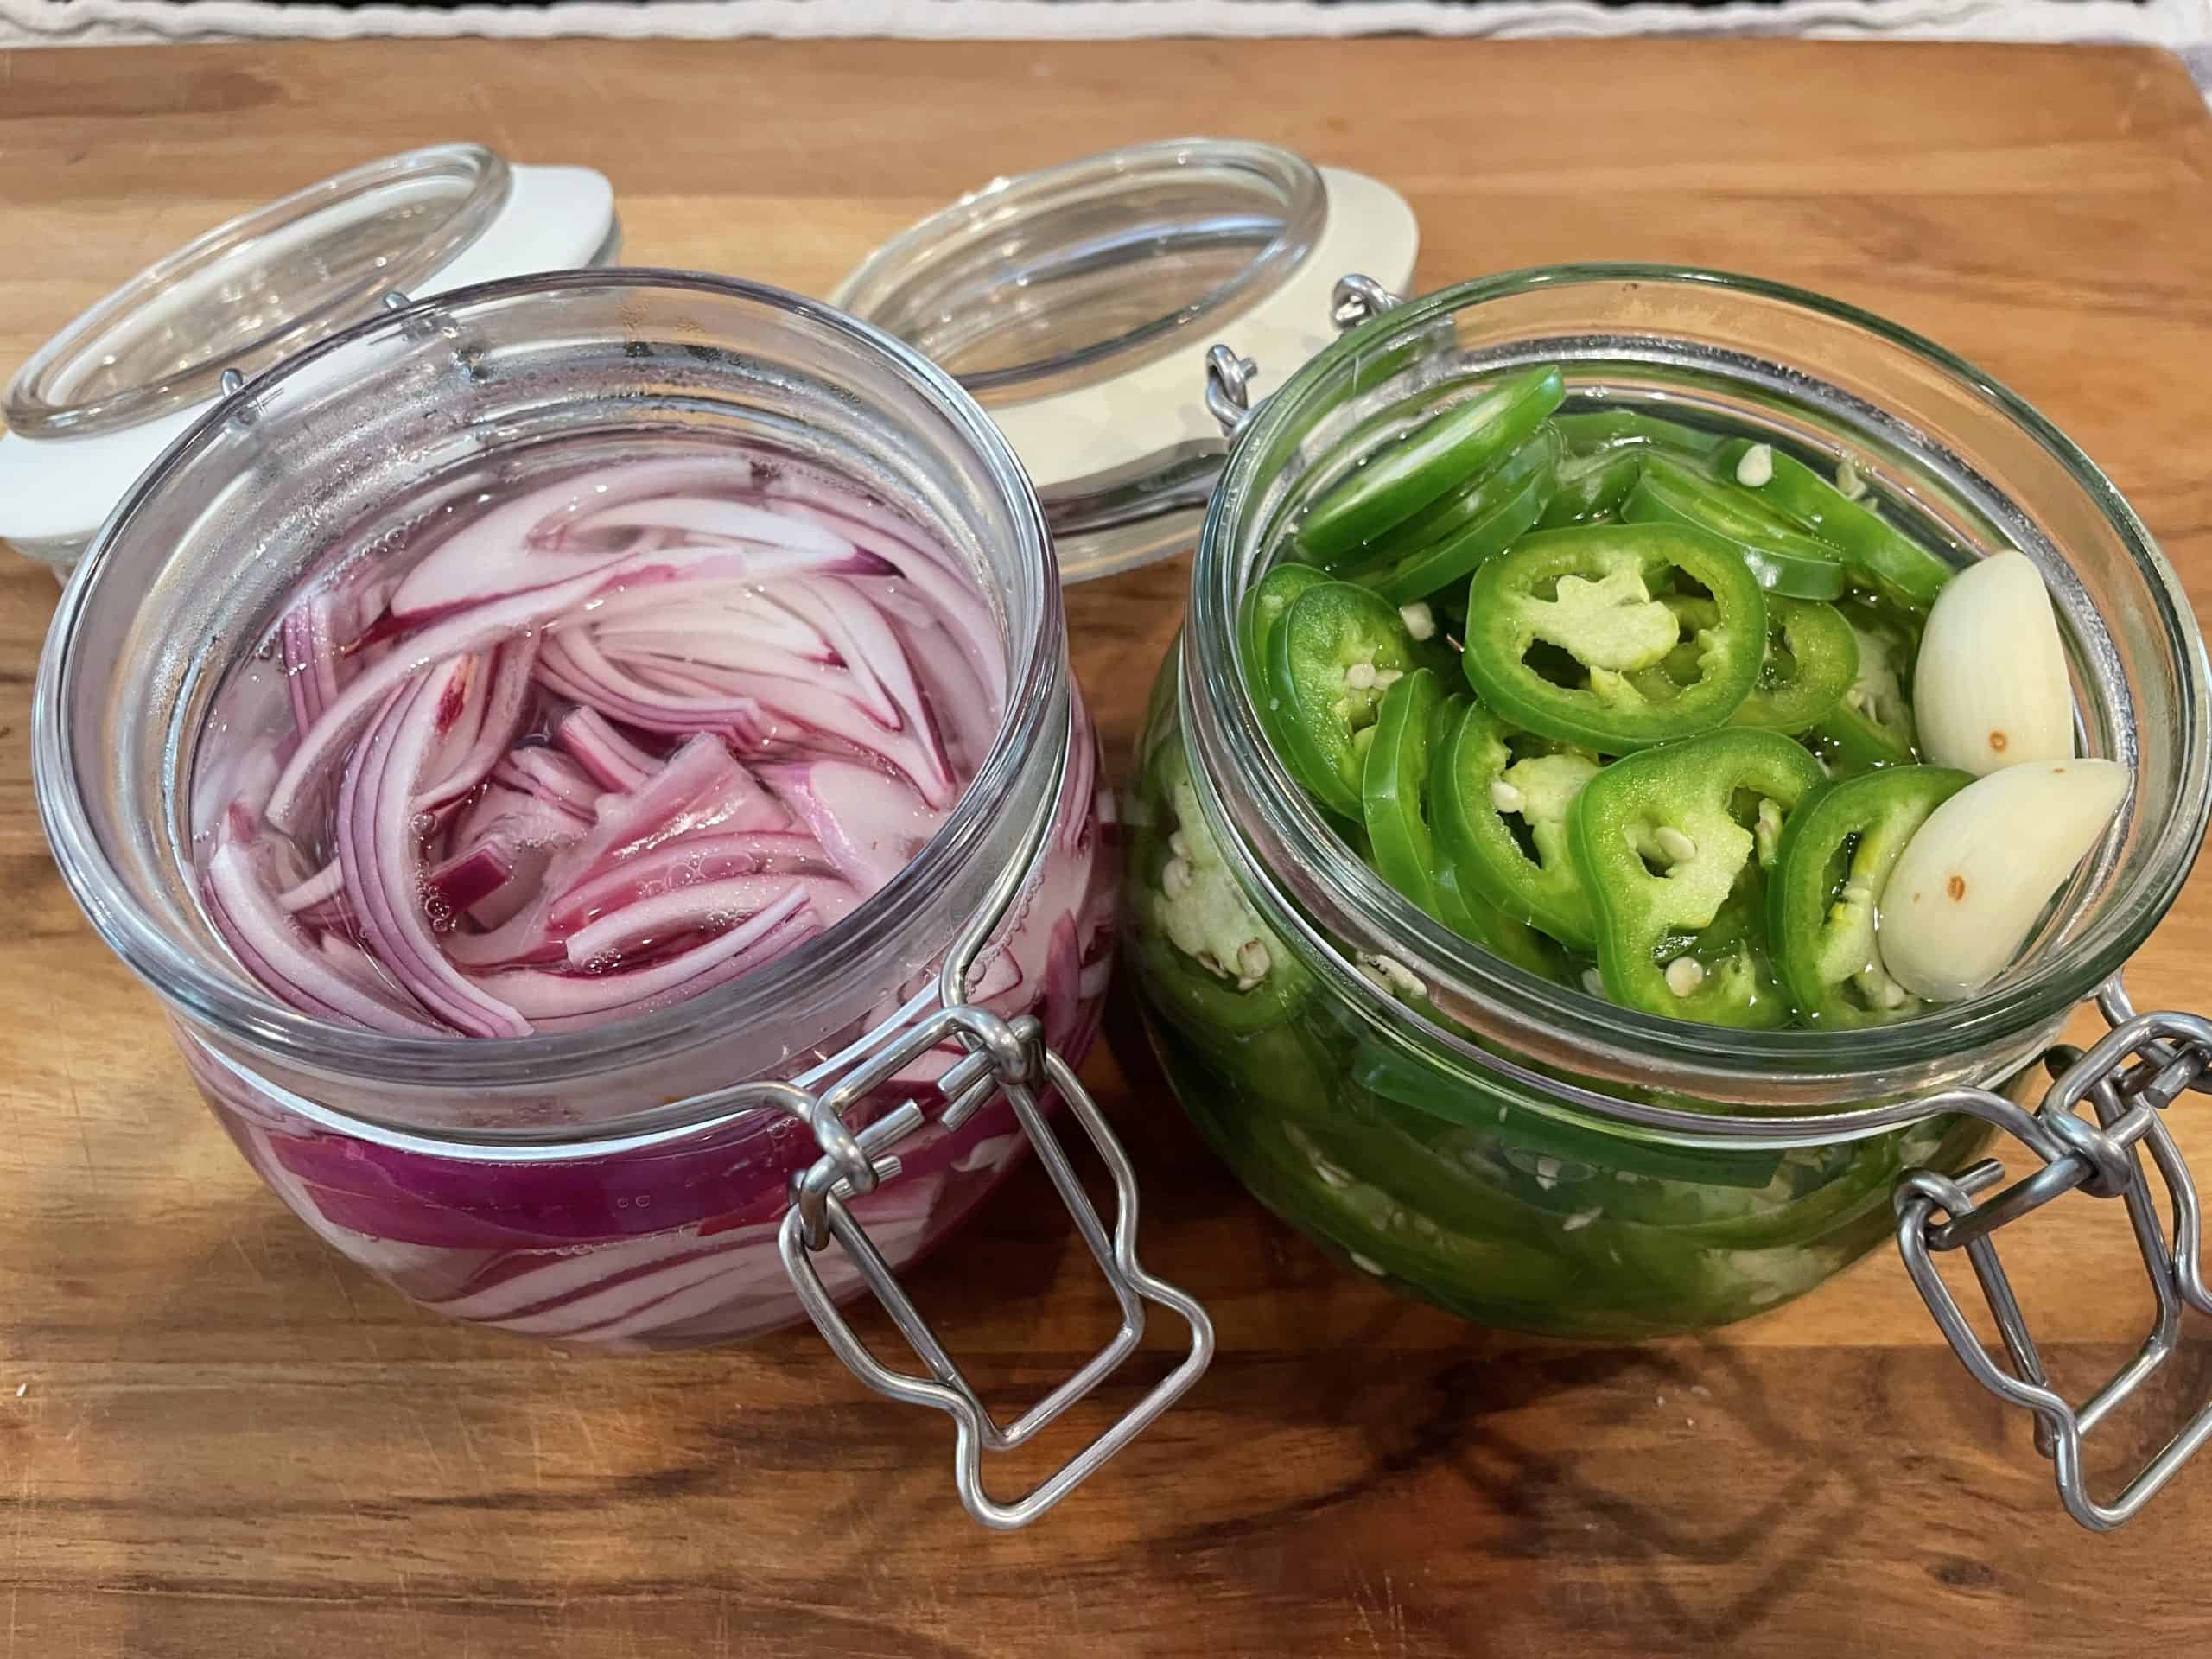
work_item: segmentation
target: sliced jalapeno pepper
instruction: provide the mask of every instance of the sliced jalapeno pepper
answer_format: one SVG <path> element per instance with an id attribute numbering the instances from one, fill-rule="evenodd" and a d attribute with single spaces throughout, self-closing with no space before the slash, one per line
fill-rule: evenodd
<path id="1" fill-rule="evenodd" d="M 1784 828 L 1770 894 L 1770 931 L 1777 971 L 1803 1019 L 1834 1028 L 1855 1028 L 1910 1017 L 1927 1006 L 1890 977 L 1882 966 L 1877 939 L 1877 913 L 1892 868 L 1908 841 L 1936 808 L 1972 779 L 1965 772 L 1928 766 L 1900 766 L 1840 781 L 1808 796 Z"/>
<path id="2" fill-rule="evenodd" d="M 1479 699 L 1496 714 L 1518 728 L 1601 753 L 1620 754 L 1724 724 L 1750 693 L 1759 671 L 1766 631 L 1765 597 L 1732 544 L 1692 527 L 1655 524 L 1586 526 L 1535 533 L 1477 569 L 1470 584 L 1464 669 Z M 1714 620 L 1696 632 L 1697 677 L 1656 697 L 1632 677 L 1661 663 L 1682 640 L 1675 612 L 1652 594 L 1652 581 L 1663 575 L 1687 578 L 1712 596 Z"/>
<path id="3" fill-rule="evenodd" d="M 1634 444 L 1674 450 L 1694 456 L 1708 456 L 1725 441 L 1722 435 L 1624 408 L 1560 413 L 1553 418 L 1572 453 L 1585 454 L 1616 444 Z"/>
<path id="4" fill-rule="evenodd" d="M 1249 682 L 1256 688 L 1264 677 L 1273 631 L 1292 603 L 1307 591 L 1331 580 L 1327 574 L 1313 566 L 1294 563 L 1279 563 L 1247 593 L 1240 612 L 1239 626 L 1243 665 Z"/>
<path id="5" fill-rule="evenodd" d="M 1437 785 L 1434 762 L 1451 731 L 1472 705 L 1464 695 L 1445 699 L 1434 676 L 1424 669 L 1401 681 L 1384 696 L 1367 760 L 1363 789 L 1371 861 L 1380 874 L 1454 931 L 1541 977 L 1563 982 L 1566 962 L 1554 942 L 1464 884 L 1450 859 L 1438 857 L 1433 829 Z"/>
<path id="6" fill-rule="evenodd" d="M 1843 554 L 1853 576 L 1897 602 L 1924 613 L 1953 573 L 1951 566 L 1865 506 L 1847 498 L 1811 468 L 1769 446 L 1738 438 L 1723 444 L 1713 454 L 1717 474 L 1754 493 L 1763 501 Z"/>
<path id="7" fill-rule="evenodd" d="M 1447 541 L 1485 516 L 1538 471 L 1554 469 L 1564 448 L 1556 431 L 1547 423 L 1497 461 L 1382 535 L 1360 547 L 1355 558 L 1344 561 L 1337 568 L 1348 575 Z"/>
<path id="8" fill-rule="evenodd" d="M 1832 548 L 1783 522 L 1748 493 L 1705 477 L 1670 456 L 1653 455 L 1646 461 L 1638 481 L 1622 505 L 1622 518 L 1631 523 L 1681 523 L 1710 531 L 1733 543 L 1764 590 L 1789 598 L 1827 601 L 1841 597 L 1847 585 L 1845 565 Z"/>
<path id="9" fill-rule="evenodd" d="M 1147 931 L 1135 940 L 1149 987 L 1173 1005 L 1172 1010 L 1203 1037 L 1257 1033 L 1282 1024 L 1294 1014 L 1302 997 L 1293 991 L 1287 976 L 1281 984 L 1265 981 L 1249 990 L 1238 990 L 1233 982 L 1212 973 L 1174 947 L 1166 937 Z"/>
<path id="10" fill-rule="evenodd" d="M 1169 736 L 1152 752 L 1141 784 L 1151 811 L 1131 820 L 1126 938 L 1141 957 L 1147 982 L 1158 991 L 1168 1012 L 1201 1033 L 1249 1033 L 1286 1022 L 1313 987 L 1311 976 L 1260 918 L 1223 856 L 1204 818 L 1180 736 Z"/>
<path id="11" fill-rule="evenodd" d="M 1758 682 L 1731 720 L 1732 725 L 1762 728 L 1796 736 L 1808 730 L 1840 706 L 1859 673 L 1857 636 L 1843 613 L 1833 605 L 1770 596 L 1768 607 L 1768 641 Z"/>
<path id="12" fill-rule="evenodd" d="M 1517 375 L 1446 410 L 1395 444 L 1367 459 L 1309 507 L 1299 527 L 1300 542 L 1311 557 L 1326 566 L 1384 533 L 1503 459 L 1529 437 L 1564 398 L 1564 385 L 1560 369 L 1550 365 Z"/>
<path id="13" fill-rule="evenodd" d="M 1389 688 L 1380 704 L 1363 771 L 1363 808 L 1375 868 L 1388 883 L 1433 915 L 1444 918 L 1431 874 L 1438 862 L 1428 815 L 1427 784 L 1432 761 L 1432 741 L 1442 696 L 1437 677 L 1427 669 L 1416 669 Z"/>
<path id="14" fill-rule="evenodd" d="M 1446 731 L 1432 771 L 1433 819 L 1442 861 L 1461 887 L 1573 949 L 1587 951 L 1595 945 L 1595 918 L 1567 846 L 1567 818 L 1573 799 L 1599 767 L 1592 757 L 1573 750 L 1515 756 L 1506 728 L 1481 706 L 1470 704 L 1459 721 Z"/>
<path id="15" fill-rule="evenodd" d="M 1269 673 L 1269 647 L 1274 630 L 1292 603 L 1306 592 L 1331 580 L 1327 575 L 1313 566 L 1292 562 L 1276 565 L 1247 593 L 1239 613 L 1239 642 L 1242 669 L 1262 726 L 1278 752 L 1283 746 L 1279 727 L 1283 702 L 1274 690 Z"/>
<path id="16" fill-rule="evenodd" d="M 1556 468 L 1556 488 L 1536 527 L 1544 529 L 1560 528 L 1595 521 L 1616 512 L 1635 487 L 1645 464 L 1641 444 L 1622 442 L 1566 459 Z"/>
<path id="17" fill-rule="evenodd" d="M 1607 993 L 1616 1001 L 1656 1014 L 1742 1027 L 1776 1027 L 1789 1018 L 1789 1001 L 1777 990 L 1760 938 L 1756 910 L 1720 921 L 1732 895 L 1745 908 L 1761 868 L 1771 863 L 1791 810 L 1824 779 L 1819 763 L 1801 747 L 1775 732 L 1732 728 L 1618 760 L 1583 785 L 1569 817 L 1570 845 L 1598 918 L 1598 966 Z"/>
<path id="18" fill-rule="evenodd" d="M 1476 510 L 1451 530 L 1375 569 L 1361 571 L 1355 578 L 1396 604 L 1407 603 L 1465 580 L 1476 566 L 1502 551 L 1535 524 L 1555 490 L 1559 439 L 1547 429 L 1541 432 L 1476 487 L 1450 502 L 1454 508 L 1471 503 Z M 1401 538 L 1394 533 L 1389 545 L 1397 547 Z"/>
<path id="19" fill-rule="evenodd" d="M 1332 581 L 1307 589 L 1284 612 L 1268 643 L 1270 683 L 1279 704 L 1280 753 L 1302 783 L 1328 808 L 1355 820 L 1361 817 L 1363 764 L 1378 705 L 1388 690 L 1414 667 L 1414 645 L 1396 609 L 1379 595 L 1356 583 Z"/>
<path id="20" fill-rule="evenodd" d="M 1841 775 L 1913 763 L 1917 759 L 1916 737 L 1910 701 L 1909 677 L 1914 646 L 1906 630 L 1855 605 L 1840 612 L 1851 626 L 1857 648 L 1857 674 L 1843 698 L 1812 728 L 1816 748 L 1833 771 Z"/>

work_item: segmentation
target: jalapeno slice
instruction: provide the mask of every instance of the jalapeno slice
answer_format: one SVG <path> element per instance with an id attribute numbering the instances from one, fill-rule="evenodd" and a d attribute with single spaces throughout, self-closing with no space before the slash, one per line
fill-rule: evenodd
<path id="1" fill-rule="evenodd" d="M 1758 499 L 1844 555 L 1854 578 L 1897 603 L 1925 612 L 1954 572 L 1950 566 L 1868 508 L 1849 499 L 1811 468 L 1769 446 L 1738 438 L 1720 445 L 1712 458 L 1717 473 L 1753 493 Z"/>
<path id="2" fill-rule="evenodd" d="M 1389 688 L 1380 704 L 1363 771 L 1363 809 L 1375 867 L 1386 881 L 1431 914 L 1443 918 L 1432 874 L 1437 861 L 1428 816 L 1427 785 L 1432 760 L 1432 740 L 1443 696 L 1436 674 L 1427 669 L 1416 669 Z"/>
<path id="3" fill-rule="evenodd" d="M 1598 969 L 1612 1000 L 1656 1014 L 1751 1028 L 1783 1025 L 1791 1012 L 1767 963 L 1756 898 L 1763 869 L 1772 863 L 1791 812 L 1824 779 L 1817 760 L 1779 733 L 1732 728 L 1624 757 L 1583 785 L 1569 816 L 1570 846 L 1596 914 Z"/>
<path id="4" fill-rule="evenodd" d="M 1725 442 L 1723 435 L 1626 409 L 1562 412 L 1553 418 L 1572 453 L 1580 454 L 1617 445 L 1635 445 L 1673 450 L 1690 456 L 1708 456 Z"/>
<path id="5" fill-rule="evenodd" d="M 1766 632 L 1765 597 L 1732 544 L 1690 526 L 1587 525 L 1533 534 L 1477 569 L 1469 586 L 1464 669 L 1480 701 L 1516 727 L 1600 753 L 1622 754 L 1723 725 L 1750 693 L 1759 672 Z M 1688 581 L 1713 599 L 1713 620 L 1694 634 L 1696 677 L 1686 685 L 1639 686 L 1635 676 L 1662 663 L 1683 640 L 1676 613 L 1652 593 L 1654 580 Z"/>
<path id="6" fill-rule="evenodd" d="M 1480 705 L 1470 705 L 1458 722 L 1446 731 L 1433 771 L 1434 831 L 1444 868 L 1452 871 L 1460 887 L 1573 949 L 1588 952 L 1595 944 L 1595 915 L 1567 846 L 1567 817 L 1582 786 L 1600 770 L 1592 756 L 1542 743 L 1535 752 L 1516 756 L 1509 728 Z"/>
<path id="7" fill-rule="evenodd" d="M 1964 772 L 1928 766 L 1899 766 L 1836 782 L 1810 795 L 1790 817 L 1783 835 L 1770 890 L 1769 929 L 1777 971 L 1803 1018 L 1822 1027 L 1851 1029 L 1909 1018 L 1929 1006 L 1889 977 L 1878 949 L 1877 914 L 1891 872 L 1908 840 L 1942 803 L 1973 779 Z"/>
<path id="8" fill-rule="evenodd" d="M 1300 782 L 1327 807 L 1348 817 L 1361 817 L 1363 763 L 1379 705 L 1387 690 L 1414 666 L 1414 645 L 1395 607 L 1376 594 L 1356 583 L 1332 581 L 1307 589 L 1286 609 L 1268 643 L 1269 679 L 1277 701 L 1281 755 Z"/>
<path id="9" fill-rule="evenodd" d="M 1813 735 L 1816 749 L 1833 771 L 1844 776 L 1882 767 L 1910 765 L 1919 758 L 1910 699 L 1910 673 L 1916 645 L 1908 629 L 1859 605 L 1841 611 L 1852 630 L 1857 648 L 1857 673 L 1841 700 L 1814 725 Z"/>
<path id="10" fill-rule="evenodd" d="M 1466 504 L 1473 511 L 1458 518 L 1453 528 L 1374 570 L 1363 570 L 1357 578 L 1395 604 L 1411 602 L 1464 580 L 1478 564 L 1502 551 L 1535 524 L 1556 488 L 1554 466 L 1560 450 L 1558 438 L 1547 429 L 1541 432 L 1477 486 L 1450 502 L 1455 509 Z M 1388 544 L 1395 549 L 1402 539 L 1394 533 Z"/>
<path id="11" fill-rule="evenodd" d="M 1331 580 L 1325 573 L 1311 565 L 1290 563 L 1277 564 L 1248 592 L 1239 612 L 1240 664 L 1262 723 L 1278 751 L 1282 746 L 1278 725 L 1283 702 L 1274 691 L 1268 670 L 1270 644 L 1274 630 L 1293 602 L 1307 591 Z"/>
<path id="12" fill-rule="evenodd" d="M 1687 524 L 1722 537 L 1734 544 L 1764 589 L 1787 598 L 1829 601 L 1841 597 L 1847 585 L 1845 564 L 1832 548 L 1789 525 L 1746 492 L 1714 481 L 1669 456 L 1653 455 L 1644 464 L 1638 481 L 1622 505 L 1621 515 L 1627 522 Z"/>
<path id="13" fill-rule="evenodd" d="M 1859 671 L 1857 636 L 1843 613 L 1833 605 L 1770 596 L 1768 606 L 1768 639 L 1757 684 L 1731 720 L 1732 725 L 1762 728 L 1796 736 L 1810 729 L 1837 708 L 1855 683 Z"/>
<path id="14" fill-rule="evenodd" d="M 1312 978 L 1253 910 L 1207 826 L 1192 780 L 1186 752 L 1179 736 L 1162 743 L 1149 760 L 1147 788 L 1155 792 L 1160 822 L 1131 827 L 1128 936 L 1146 963 L 1147 982 L 1171 1002 L 1171 1011 L 1203 1030 L 1250 1033 L 1283 1024 L 1313 988 Z"/>
<path id="15" fill-rule="evenodd" d="M 1449 540 L 1487 515 L 1539 471 L 1554 471 L 1565 449 L 1555 429 L 1547 423 L 1497 461 L 1399 524 L 1357 550 L 1357 555 L 1340 562 L 1335 568 L 1349 575 L 1404 559 L 1407 556 Z"/>
<path id="16" fill-rule="evenodd" d="M 1599 520 L 1616 512 L 1637 484 L 1644 465 L 1642 446 L 1635 443 L 1617 443 L 1586 454 L 1571 455 L 1556 467 L 1556 489 L 1536 525 L 1541 529 L 1560 528 Z"/>
<path id="17" fill-rule="evenodd" d="M 1500 461 L 1527 440 L 1564 399 L 1564 384 L 1559 368 L 1549 365 L 1520 374 L 1444 410 L 1395 444 L 1370 457 L 1328 490 L 1306 512 L 1297 531 L 1301 545 L 1311 558 L 1327 566 L 1382 535 Z"/>

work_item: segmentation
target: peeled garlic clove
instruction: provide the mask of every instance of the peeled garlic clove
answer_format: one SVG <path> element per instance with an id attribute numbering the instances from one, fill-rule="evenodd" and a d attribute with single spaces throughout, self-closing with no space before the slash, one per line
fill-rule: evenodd
<path id="1" fill-rule="evenodd" d="M 2069 760 L 2073 756 L 2072 701 L 2064 651 L 2048 589 L 2034 562 L 2015 550 L 1982 560 L 1953 577 L 1936 600 L 1923 636 L 1913 687 L 1913 702 L 1923 755 L 1934 763 L 1985 775 L 2014 765 Z"/>
<path id="2" fill-rule="evenodd" d="M 2128 791 L 2130 769 L 2111 760 L 2079 760 L 2013 766 L 1980 778 L 1938 806 L 1905 845 L 1881 897 L 1878 928 L 1878 956 L 1891 976 L 1923 998 L 1953 1001 L 1979 990 L 2012 962 L 2053 894 L 2101 837 Z"/>

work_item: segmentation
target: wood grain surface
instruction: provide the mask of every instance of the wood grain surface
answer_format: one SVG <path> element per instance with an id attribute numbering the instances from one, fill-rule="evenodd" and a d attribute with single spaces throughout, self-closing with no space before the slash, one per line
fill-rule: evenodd
<path id="1" fill-rule="evenodd" d="M 2082 1535 L 2061 1516 L 2026 1429 L 1971 1387 L 1886 1253 L 1805 1302 L 1707 1340 L 1578 1348 L 1484 1333 L 1338 1273 L 1243 1198 L 1185 1129 L 1124 1014 L 1088 1068 L 1145 1180 L 1145 1258 L 1212 1308 L 1221 1357 L 1189 1402 L 1042 1526 L 988 1536 L 957 1510 L 945 1422 L 868 1396 L 804 1331 L 683 1357 L 589 1359 L 437 1322 L 327 1254 L 253 1179 L 192 1096 L 149 999 L 92 938 L 48 862 L 28 780 L 29 683 L 53 584 L 8 558 L 0 598 L 0 1582 L 8 1656 L 1029 1656 L 1871 1655 L 2202 1653 L 2212 1637 L 2199 1571 L 2212 1535 L 2212 1465 L 2196 1471 L 2117 1540 Z M 357 161 L 426 141 L 474 137 L 524 161 L 589 162 L 613 178 L 634 262 L 708 267 L 822 293 L 879 238 L 980 180 L 1129 141 L 1205 130 L 1274 141 L 1389 179 L 1421 213 L 1423 283 L 1588 256 L 1697 261 L 1800 283 L 1885 313 L 1983 363 L 2076 435 L 2137 503 L 2202 606 L 2212 594 L 2212 124 L 2178 66 L 2152 51 L 1764 43 L 786 45 L 566 41 L 0 53 L 0 365 L 10 365 L 122 276 L 219 218 Z M 1033 1169 L 918 1278 L 918 1298 L 1001 1399 L 1033 1395 L 1109 1327 L 1109 1305 Z M 2115 1208 L 2075 1198 L 2007 1235 L 2007 1251 L 2062 1376 L 2079 1385 L 2134 1341 L 2146 1300 Z M 1075 652 L 1117 766 L 1183 595 L 1180 562 L 1075 593 Z M 2212 878 L 2200 878 L 2139 958 L 2131 982 L 2146 1006 L 2212 1001 Z M 2192 1348 L 2110 1439 L 2113 1461 L 2139 1453 L 2212 1387 L 2212 1367 Z M 2212 1166 L 2212 1110 L 2189 1102 L 2175 1116 L 2201 1170 Z"/>

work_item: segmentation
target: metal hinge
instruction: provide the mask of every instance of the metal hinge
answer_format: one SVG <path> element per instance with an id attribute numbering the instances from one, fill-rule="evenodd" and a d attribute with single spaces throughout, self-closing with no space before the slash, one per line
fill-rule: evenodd
<path id="1" fill-rule="evenodd" d="M 2201 1262 L 2202 1217 L 2197 1192 L 2162 1115 L 2184 1090 L 2212 1093 L 2212 1020 L 2178 1013 L 2136 1014 L 2116 976 L 2098 999 L 2112 1030 L 2089 1050 L 2054 1049 L 2049 1059 L 2054 1079 L 2033 1114 L 1987 1090 L 1957 1090 L 1929 1103 L 1942 1110 L 1965 1110 L 1999 1124 L 2036 1152 L 2043 1166 L 1984 1201 L 1980 1198 L 2003 1181 L 2002 1166 L 1986 1160 L 1953 1179 L 1924 1168 L 1907 1172 L 1896 1188 L 1897 1237 L 1907 1269 L 1939 1326 L 1970 1373 L 1999 1398 L 2035 1413 L 2037 1447 L 2053 1460 L 2057 1489 L 2069 1512 L 2085 1527 L 2107 1531 L 2127 1522 L 2212 1434 L 2210 1402 L 2105 1505 L 2089 1495 L 2082 1461 L 2085 1438 L 2175 1352 L 2184 1306 L 2212 1314 Z M 1994 1236 L 2002 1228 L 2073 1190 L 2123 1201 L 2156 1300 L 2152 1327 L 2133 1358 L 2083 1403 L 2074 1405 L 2055 1391 L 1998 1254 Z M 1984 1345 L 1936 1268 L 1937 1254 L 1964 1249 L 2005 1344 L 2002 1357 Z M 2163 1228 L 2139 1148 L 2145 1148 L 2168 1193 L 2171 1228 Z M 2077 1110 L 2087 1101 L 2094 1123 Z"/>

